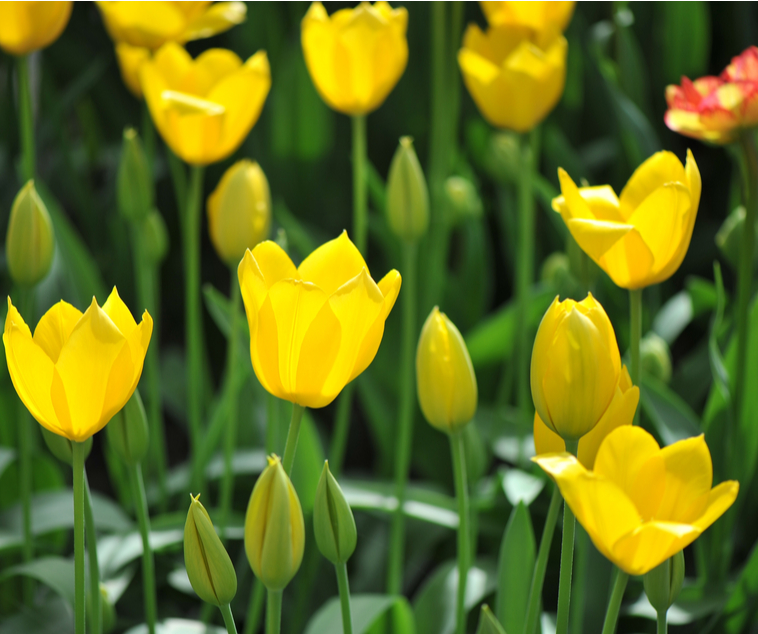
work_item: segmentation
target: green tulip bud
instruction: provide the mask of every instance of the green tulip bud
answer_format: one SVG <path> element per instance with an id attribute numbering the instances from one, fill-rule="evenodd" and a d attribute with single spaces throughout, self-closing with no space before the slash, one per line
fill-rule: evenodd
<path id="1" fill-rule="evenodd" d="M 54 433 L 44 427 L 40 426 L 43 438 L 45 443 L 53 455 L 61 461 L 69 465 L 73 465 L 73 458 L 72 441 L 67 438 Z M 85 459 L 90 454 L 92 447 L 92 435 L 84 442 L 85 448 Z"/>
<path id="2" fill-rule="evenodd" d="M 469 217 L 478 218 L 482 216 L 483 208 L 481 200 L 473 183 L 468 179 L 458 176 L 451 176 L 445 180 L 444 188 L 449 207 L 452 212 L 452 221 L 455 222 Z"/>
<path id="3" fill-rule="evenodd" d="M 135 130 L 131 128 L 124 130 L 121 157 L 116 183 L 118 211 L 127 219 L 131 221 L 140 220 L 146 217 L 153 205 L 153 185 L 146 158 L 139 138 Z"/>
<path id="4" fill-rule="evenodd" d="M 746 209 L 742 206 L 738 206 L 729 214 L 722 224 L 715 236 L 715 242 L 722 255 L 731 266 L 736 269 L 739 267 L 742 235 L 745 229 L 746 215 Z M 754 252 L 753 265 L 758 259 L 758 253 Z M 756 235 L 758 237 L 758 227 L 755 227 Z"/>
<path id="5" fill-rule="evenodd" d="M 110 445 L 125 463 L 131 466 L 138 464 L 143 460 L 147 452 L 149 441 L 149 430 L 145 410 L 138 390 L 135 390 L 132 396 L 126 404 L 111 420 L 106 427 L 106 432 Z"/>
<path id="6" fill-rule="evenodd" d="M 35 189 L 33 180 L 29 180 L 19 192 L 12 205 L 6 240 L 6 255 L 9 272 L 13 281 L 21 286 L 33 287 L 43 279 L 49 271 L 52 263 L 55 247 L 54 230 L 47 208 Z"/>
<path id="7" fill-rule="evenodd" d="M 644 575 L 643 582 L 644 588 L 649 601 L 657 612 L 666 611 L 675 602 L 682 588 L 685 572 L 684 552 L 680 551 Z"/>
<path id="8" fill-rule="evenodd" d="M 286 253 L 288 250 L 288 238 L 285 229 L 280 227 L 277 230 L 274 240 Z"/>
<path id="9" fill-rule="evenodd" d="M 228 554 L 214 528 L 211 520 L 205 508 L 199 501 L 200 493 L 195 497 L 191 496 L 191 503 L 188 513 L 184 533 L 184 553 L 186 570 L 192 587 L 202 600 L 218 607 L 229 605 L 237 592 L 237 580 L 234 567 Z"/>
<path id="10" fill-rule="evenodd" d="M 506 634 L 504 629 L 492 612 L 488 605 L 484 604 L 482 607 L 480 614 L 480 618 L 476 634 Z"/>
<path id="11" fill-rule="evenodd" d="M 640 342 L 640 352 L 641 366 L 644 373 L 666 383 L 670 381 L 672 374 L 672 363 L 671 356 L 668 344 L 660 336 L 653 332 L 649 332 Z"/>
<path id="12" fill-rule="evenodd" d="M 346 563 L 356 548 L 357 538 L 357 530 L 351 509 L 338 483 L 329 470 L 326 460 L 317 487 L 313 512 L 314 532 L 317 545 L 322 555 L 334 564 Z"/>
<path id="13" fill-rule="evenodd" d="M 152 209 L 145 218 L 141 220 L 139 227 L 144 250 L 145 257 L 154 264 L 158 264 L 163 261 L 168 252 L 169 244 L 169 237 L 165 222 L 161 214 L 157 210 Z"/>
<path id="14" fill-rule="evenodd" d="M 546 258 L 541 268 L 540 277 L 541 281 L 548 283 L 554 288 L 559 289 L 565 287 L 567 283 L 571 281 L 571 266 L 569 258 L 564 252 L 554 252 Z"/>
<path id="15" fill-rule="evenodd" d="M 423 171 L 414 150 L 412 138 L 407 136 L 401 138 L 397 149 L 391 163 L 387 183 L 387 215 L 391 230 L 403 240 L 414 241 L 426 234 L 429 222 L 429 203 L 427 186 Z"/>
<path id="16" fill-rule="evenodd" d="M 522 168 L 520 141 L 517 133 L 504 131 L 492 134 L 485 159 L 488 170 L 496 179 L 502 182 L 516 183 L 520 176 Z"/>

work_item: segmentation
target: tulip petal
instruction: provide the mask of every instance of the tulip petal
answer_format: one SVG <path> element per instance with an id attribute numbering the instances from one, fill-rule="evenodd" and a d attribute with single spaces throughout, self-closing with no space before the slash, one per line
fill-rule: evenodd
<path id="1" fill-rule="evenodd" d="M 691 525 L 671 522 L 654 521 L 645 523 L 621 538 L 613 545 L 610 559 L 623 570 L 629 574 L 636 575 L 642 575 L 648 572 L 690 544 L 699 536 L 701 531 Z"/>
<path id="2" fill-rule="evenodd" d="M 157 51 L 153 57 L 152 64 L 161 77 L 166 83 L 166 88 L 174 90 L 179 90 L 186 75 L 191 72 L 193 65 L 193 60 L 187 51 L 181 46 L 173 42 L 168 42 Z"/>
<path id="3" fill-rule="evenodd" d="M 735 481 L 726 481 L 713 488 L 710 492 L 705 512 L 697 519 L 691 523 L 701 531 L 704 531 L 729 509 L 734 502 L 739 492 L 739 483 Z"/>
<path id="4" fill-rule="evenodd" d="M 569 219 L 566 224 L 577 243 L 584 252 L 597 262 L 617 243 L 635 227 L 615 222 L 585 219 Z"/>
<path id="5" fill-rule="evenodd" d="M 176 39 L 180 36 L 185 25 L 185 19 L 181 12 L 176 8 L 175 3 L 165 2 L 155 2 L 150 4 L 149 10 L 145 10 L 141 3 L 135 2 L 101 2 L 99 5 L 111 38 L 117 41 L 125 41 L 132 45 L 155 49 L 167 41 Z"/>
<path id="6" fill-rule="evenodd" d="M 71 1 L 59 2 L 0 2 L 0 47 L 14 55 L 20 56 L 48 46 L 58 38 L 68 23 L 73 5 Z"/>
<path id="7" fill-rule="evenodd" d="M 598 263 L 617 285 L 623 288 L 630 289 L 640 288 L 647 285 L 647 281 L 654 264 L 654 258 L 653 254 L 637 230 L 633 229 L 607 251 Z"/>
<path id="8" fill-rule="evenodd" d="M 536 410 L 533 425 L 533 433 L 536 456 L 553 453 L 561 453 L 566 452 L 565 443 L 559 435 L 544 423 Z M 587 434 L 580 440 L 579 457 L 580 462 L 586 467 L 592 469 L 581 457 L 582 451 L 580 447 L 589 434 Z"/>
<path id="9" fill-rule="evenodd" d="M 37 324 L 34 334 L 34 342 L 45 352 L 52 362 L 56 363 L 62 349 L 82 315 L 78 309 L 66 302 L 61 300 L 46 312 Z"/>
<path id="10" fill-rule="evenodd" d="M 580 195 L 589 206 L 594 216 L 597 220 L 601 220 L 624 223 L 619 211 L 619 201 L 613 189 L 607 185 L 602 186 L 584 187 L 579 189 Z"/>
<path id="11" fill-rule="evenodd" d="M 123 81 L 136 98 L 141 99 L 143 95 L 142 88 L 140 82 L 140 69 L 143 63 L 150 59 L 150 50 L 146 48 L 132 46 L 124 42 L 118 42 L 115 47 L 116 56 Z"/>
<path id="12" fill-rule="evenodd" d="M 652 155 L 637 168 L 622 190 L 620 197 L 620 214 L 627 221 L 635 211 L 650 194 L 666 183 L 673 182 L 686 183 L 686 177 L 684 168 L 676 155 L 668 151 L 661 151 Z"/>
<path id="13" fill-rule="evenodd" d="M 339 237 L 325 243 L 310 254 L 298 267 L 298 271 L 303 280 L 313 283 L 330 295 L 350 280 L 360 274 L 363 269 L 367 269 L 366 263 L 358 250 L 349 238 L 345 230 Z"/>
<path id="14" fill-rule="evenodd" d="M 626 391 L 617 390 L 611 403 L 603 416 L 595 427 L 579 440 L 578 459 L 589 469 L 594 469 L 597 453 L 603 441 L 612 431 L 622 426 L 631 426 L 638 405 L 640 393 L 638 387 L 634 386 Z"/>
<path id="15" fill-rule="evenodd" d="M 227 77 L 237 72 L 242 66 L 242 62 L 238 55 L 231 50 L 215 48 L 204 52 L 196 58 L 178 86 L 177 90 L 190 94 L 205 98 L 211 101 L 222 103 L 209 94 L 215 85 Z"/>
<path id="16" fill-rule="evenodd" d="M 207 38 L 226 31 L 232 27 L 245 21 L 246 13 L 246 5 L 242 2 L 215 2 L 196 19 L 189 24 L 182 35 L 182 40 L 187 41 Z M 192 3 L 179 3 L 183 5 Z"/>
<path id="17" fill-rule="evenodd" d="M 581 194 L 581 191 L 563 168 L 558 168 L 558 175 L 561 188 L 562 196 L 554 199 L 553 208 L 560 213 L 566 223 L 572 219 L 597 220 L 589 204 Z M 562 202 L 559 198 L 563 198 Z"/>
<path id="18" fill-rule="evenodd" d="M 711 457 L 703 435 L 679 441 L 663 449 L 661 453 L 666 463 L 665 493 L 659 509 L 655 516 L 657 520 L 691 523 L 703 515 L 709 500 L 713 476 Z"/>
<path id="19" fill-rule="evenodd" d="M 559 298 L 557 295 L 541 320 L 533 346 L 530 370 L 530 378 L 531 392 L 535 408 L 541 419 L 552 429 L 552 425 L 543 388 L 542 378 L 546 369 L 545 365 L 554 336 L 555 330 L 562 316 L 561 312 L 556 308 L 559 304 Z"/>
<path id="20" fill-rule="evenodd" d="M 121 299 L 115 286 L 110 295 L 105 303 L 102 307 L 103 312 L 105 312 L 123 335 L 128 338 L 137 326 L 136 322 L 128 308 Z"/>

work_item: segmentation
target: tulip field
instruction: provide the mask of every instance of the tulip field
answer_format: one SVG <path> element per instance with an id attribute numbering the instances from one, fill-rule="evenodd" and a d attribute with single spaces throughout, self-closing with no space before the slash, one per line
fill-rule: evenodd
<path id="1" fill-rule="evenodd" d="M 379 2 L 0 2 L 0 226 L 6 227 L 0 262 L 4 361 L 0 371 L 0 634 L 755 634 L 758 630 L 758 11 L 755 3 L 510 1 L 398 3 Z"/>

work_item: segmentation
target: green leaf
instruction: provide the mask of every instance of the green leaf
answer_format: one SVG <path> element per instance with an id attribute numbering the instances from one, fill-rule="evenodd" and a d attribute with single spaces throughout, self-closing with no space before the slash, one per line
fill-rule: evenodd
<path id="1" fill-rule="evenodd" d="M 16 453 L 15 449 L 9 448 L 11 447 L 0 446 L 0 475 L 1 477 L 5 470 L 15 459 Z"/>
<path id="2" fill-rule="evenodd" d="M 318 482 L 325 459 L 325 455 L 318 432 L 310 412 L 306 410 L 302 419 L 296 454 L 292 470 L 292 481 L 298 494 L 304 513 L 309 514 L 313 509 Z"/>
<path id="3" fill-rule="evenodd" d="M 25 610 L 2 621 L 0 628 L 3 634 L 74 634 L 74 615 L 72 606 L 63 598 L 55 594 L 50 594 L 43 602 L 36 601 L 33 609 Z"/>
<path id="4" fill-rule="evenodd" d="M 58 557 L 45 557 L 14 566 L 3 571 L 0 575 L 0 581 L 4 581 L 15 576 L 25 576 L 33 578 L 43 583 L 52 589 L 63 598 L 72 606 L 75 604 L 74 583 L 74 560 Z"/>
<path id="5" fill-rule="evenodd" d="M 688 3 L 667 2 L 654 4 L 654 12 L 658 14 L 653 23 L 660 25 L 662 49 L 660 57 L 656 56 L 660 61 L 666 83 L 679 83 L 683 75 L 693 79 L 707 73 L 711 39 L 711 22 L 707 2 L 693 1 Z"/>
<path id="6" fill-rule="evenodd" d="M 703 592 L 702 588 L 695 586 L 686 587 L 692 580 L 685 580 L 685 587 L 676 601 L 669 609 L 667 615 L 667 620 L 670 625 L 684 625 L 705 618 L 722 609 L 724 602 L 724 596 L 715 589 L 711 589 L 707 592 Z M 650 603 L 644 591 L 637 601 L 624 609 L 624 614 L 646 618 L 655 622 L 657 616 L 656 611 Z M 715 631 L 725 631 L 720 629 Z"/>
<path id="7" fill-rule="evenodd" d="M 212 284 L 205 284 L 203 287 L 203 294 L 206 307 L 214 322 L 226 339 L 228 339 L 231 331 L 231 308 L 229 298 L 219 291 Z M 246 358 L 250 338 L 248 323 L 243 313 L 238 318 L 241 333 L 240 344 L 244 349 L 243 359 Z M 249 361 L 245 365 L 250 366 Z"/>
<path id="8" fill-rule="evenodd" d="M 524 630 L 529 595 L 536 557 L 536 546 L 531 518 L 527 506 L 520 501 L 513 509 L 504 533 L 499 555 L 495 614 L 506 632 L 520 632 Z"/>
<path id="9" fill-rule="evenodd" d="M 746 626 L 754 620 L 758 611 L 758 544 L 755 544 L 735 586 L 728 598 L 724 608 L 723 625 L 723 631 L 727 634 L 737 634 L 744 631 Z"/>
<path id="10" fill-rule="evenodd" d="M 649 376 L 642 376 L 640 400 L 641 405 L 646 414 L 651 420 L 664 444 L 669 445 L 683 439 L 699 435 L 701 432 L 699 419 L 689 406 L 675 393 L 663 383 Z"/>
<path id="11" fill-rule="evenodd" d="M 389 631 L 395 634 L 413 634 L 413 620 L 407 618 L 410 608 L 405 597 L 365 594 L 351 594 L 352 621 L 354 634 L 367 634 L 388 612 L 397 610 L 401 613 L 393 619 L 395 626 Z M 319 609 L 308 624 L 304 634 L 342 634 L 343 629 L 339 598 L 335 596 Z"/>
<path id="12" fill-rule="evenodd" d="M 121 535 L 112 535 L 98 540 L 98 557 L 102 578 L 107 579 L 117 576 L 123 567 L 141 556 L 143 551 L 143 546 L 140 534 L 136 531 Z M 176 548 L 183 543 L 184 533 L 183 526 L 165 530 L 152 530 L 149 535 L 150 544 L 154 552 L 160 552 L 167 549 Z"/>

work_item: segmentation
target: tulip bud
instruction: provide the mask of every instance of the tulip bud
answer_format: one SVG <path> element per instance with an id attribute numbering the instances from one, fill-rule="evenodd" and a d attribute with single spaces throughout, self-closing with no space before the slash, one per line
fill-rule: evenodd
<path id="1" fill-rule="evenodd" d="M 158 264 L 164 260 L 169 248 L 169 238 L 167 229 L 163 217 L 157 210 L 153 209 L 148 214 L 140 223 L 140 235 L 142 239 L 144 253 L 151 263 Z"/>
<path id="2" fill-rule="evenodd" d="M 244 539 L 246 554 L 253 571 L 267 589 L 274 591 L 284 589 L 297 572 L 302 561 L 305 540 L 303 514 L 298 496 L 278 457 L 273 455 L 268 458 L 268 465 L 258 479 L 252 492 L 246 514 Z"/>
<path id="3" fill-rule="evenodd" d="M 486 604 L 482 606 L 479 623 L 476 634 L 506 634 L 505 631 L 497 619 L 492 612 L 488 605 Z"/>
<path id="4" fill-rule="evenodd" d="M 42 280 L 50 270 L 55 249 L 54 232 L 51 220 L 47 208 L 35 189 L 33 180 L 29 180 L 16 196 L 11 211 L 6 240 L 6 256 L 9 272 L 13 281 L 21 286 L 32 287 Z"/>
<path id="5" fill-rule="evenodd" d="M 417 240 L 426 233 L 429 222 L 429 204 L 426 180 L 413 146 L 413 141 L 411 137 L 406 136 L 401 138 L 391 163 L 387 183 L 387 216 L 390 227 L 395 235 L 409 242 Z"/>
<path id="6" fill-rule="evenodd" d="M 126 464 L 133 466 L 140 463 L 144 458 L 147 452 L 149 441 L 149 430 L 145 410 L 138 389 L 133 394 L 124 407 L 114 416 L 106 427 L 106 433 L 110 444 L 116 453 Z"/>
<path id="7" fill-rule="evenodd" d="M 477 406 L 477 383 L 472 363 L 465 342 L 455 325 L 435 306 L 423 326 L 418 345 L 416 358 L 417 390 L 421 409 L 430 424 L 444 432 L 453 433 L 468 423 L 474 416 Z"/>
<path id="8" fill-rule="evenodd" d="M 117 200 L 119 211 L 126 219 L 133 221 L 145 218 L 153 206 L 153 185 L 146 158 L 139 138 L 136 131 L 132 127 L 124 130 L 121 156 L 117 178 Z"/>
<path id="9" fill-rule="evenodd" d="M 741 250 L 741 242 L 743 233 L 745 229 L 746 209 L 742 206 L 737 206 L 726 218 L 719 229 L 715 237 L 715 242 L 721 253 L 733 268 L 738 269 Z M 754 265 L 757 258 L 758 254 L 754 252 Z M 758 236 L 758 229 L 755 234 Z"/>
<path id="10" fill-rule="evenodd" d="M 256 161 L 241 160 L 230 167 L 224 174 L 215 190 L 208 198 L 207 204 L 210 238 L 220 258 L 231 266 L 237 266 L 247 250 L 253 248 L 268 237 L 271 215 L 271 200 L 268 182 L 264 173 Z"/>
<path id="11" fill-rule="evenodd" d="M 338 483 L 329 470 L 328 461 L 325 462 L 316 492 L 313 514 L 314 532 L 317 545 L 322 555 L 334 564 L 345 563 L 354 552 L 357 540 L 357 530 L 351 509 Z"/>
<path id="12" fill-rule="evenodd" d="M 281 227 L 277 229 L 276 236 L 274 240 L 281 249 L 286 252 L 288 251 L 288 238 L 285 229 Z"/>
<path id="13" fill-rule="evenodd" d="M 485 159 L 488 170 L 495 178 L 502 182 L 517 182 L 522 168 L 520 141 L 517 133 L 504 131 L 492 134 Z"/>
<path id="14" fill-rule="evenodd" d="M 683 551 L 678 551 L 675 555 L 644 575 L 643 584 L 648 599 L 657 612 L 666 611 L 675 602 L 682 588 L 685 572 L 685 565 Z"/>
<path id="15" fill-rule="evenodd" d="M 640 342 L 640 352 L 641 366 L 643 373 L 653 377 L 667 384 L 671 380 L 672 372 L 672 363 L 671 356 L 668 344 L 660 336 L 653 332 L 649 332 Z"/>
<path id="16" fill-rule="evenodd" d="M 218 607 L 229 605 L 236 594 L 237 588 L 237 579 L 233 565 L 228 554 L 214 528 L 211 520 L 205 508 L 199 501 L 200 494 L 192 496 L 184 531 L 184 551 L 185 565 L 190 582 L 197 595 L 204 601 Z"/>
<path id="17" fill-rule="evenodd" d="M 572 282 L 572 278 L 569 258 L 564 252 L 556 252 L 549 255 L 545 260 L 542 266 L 540 276 L 541 281 L 546 282 L 556 289 L 564 288 L 568 284 Z"/>
<path id="18" fill-rule="evenodd" d="M 452 176 L 446 179 L 444 188 L 451 213 L 453 223 L 469 217 L 477 218 L 481 217 L 483 210 L 482 202 L 473 183 L 468 179 L 458 176 Z"/>
<path id="19" fill-rule="evenodd" d="M 69 465 L 73 465 L 73 458 L 72 441 L 65 437 L 54 433 L 44 427 L 40 426 L 43 438 L 45 443 L 53 455 L 61 461 Z M 92 435 L 84 441 L 85 449 L 85 460 L 89 455 L 92 448 Z"/>

